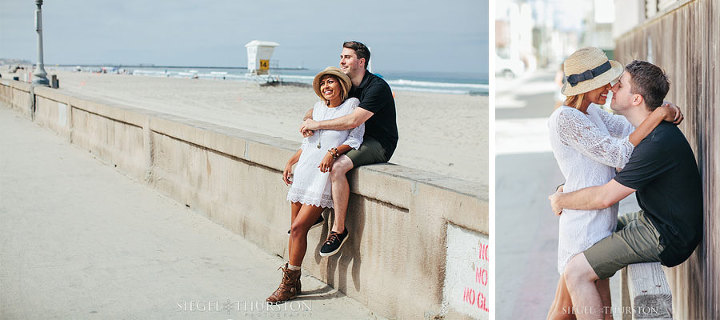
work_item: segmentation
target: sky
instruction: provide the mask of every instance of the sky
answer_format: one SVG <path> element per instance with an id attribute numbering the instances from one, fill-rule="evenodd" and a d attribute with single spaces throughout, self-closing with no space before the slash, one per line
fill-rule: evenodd
<path id="1" fill-rule="evenodd" d="M 337 66 L 343 41 L 356 40 L 364 43 L 371 48 L 373 71 L 395 71 L 488 73 L 488 0 L 344 1 L 299 1 L 291 0 L 235 1 L 224 0 L 206 1 L 175 0 L 169 1 L 126 0 L 122 1 L 97 0 L 44 1 L 42 8 L 45 64 L 140 64 L 202 66 L 247 66 L 246 43 L 255 40 L 279 42 L 272 58 L 282 67 L 322 68 L 330 65 Z M 37 40 L 34 25 L 35 0 L 0 0 L 0 58 L 15 58 L 37 62 Z"/>

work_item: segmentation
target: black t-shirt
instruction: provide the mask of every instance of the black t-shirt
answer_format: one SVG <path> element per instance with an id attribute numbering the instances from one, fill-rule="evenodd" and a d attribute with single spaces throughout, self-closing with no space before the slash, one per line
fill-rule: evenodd
<path id="1" fill-rule="evenodd" d="M 375 139 L 382 145 L 385 150 L 387 159 L 390 159 L 397 145 L 398 137 L 398 133 L 396 121 L 396 111 L 392 92 L 388 84 L 381 78 L 367 71 L 358 87 L 353 86 L 350 92 L 350 97 L 357 97 L 360 101 L 359 107 L 374 113 L 365 123 L 365 136 L 369 136 Z"/>
<path id="2" fill-rule="evenodd" d="M 660 234 L 660 242 L 665 248 L 660 255 L 661 262 L 665 265 L 671 267 L 681 263 L 690 256 L 702 238 L 703 212 L 702 186 L 698 168 L 691 148 L 681 131 L 674 125 L 664 121 L 650 133 L 634 150 L 629 161 L 623 170 L 615 177 L 616 181 L 625 186 L 636 190 L 638 203 Z"/>

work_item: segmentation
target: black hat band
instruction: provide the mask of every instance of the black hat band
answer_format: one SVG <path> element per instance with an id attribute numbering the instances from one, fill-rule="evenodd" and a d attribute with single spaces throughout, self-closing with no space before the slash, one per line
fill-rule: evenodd
<path id="1" fill-rule="evenodd" d="M 567 77 L 567 82 L 573 87 L 577 85 L 580 82 L 592 79 L 611 69 L 610 61 L 606 61 L 606 62 L 595 68 L 590 70 L 587 70 L 582 73 L 577 74 L 573 74 Z"/>

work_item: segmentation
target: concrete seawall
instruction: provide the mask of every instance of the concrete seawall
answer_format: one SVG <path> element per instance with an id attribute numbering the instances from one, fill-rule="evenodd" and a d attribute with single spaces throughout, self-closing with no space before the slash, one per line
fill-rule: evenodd
<path id="1" fill-rule="evenodd" d="M 350 173 L 351 195 L 347 224 L 351 234 L 341 253 L 328 259 L 321 258 L 316 252 L 328 232 L 327 226 L 309 233 L 309 247 L 303 266 L 309 273 L 335 287 L 384 316 L 395 318 L 429 318 L 437 316 L 487 318 L 487 270 L 477 266 L 487 260 L 488 206 L 486 185 L 454 179 L 391 164 L 362 167 Z M 37 87 L 13 80 L 0 80 L 0 101 L 42 126 L 48 128 L 133 178 L 142 181 L 269 251 L 287 257 L 287 230 L 289 226 L 289 205 L 285 199 L 287 188 L 280 180 L 285 163 L 298 147 L 297 143 L 277 138 L 126 106 L 61 90 Z M 458 279 L 458 273 L 472 274 L 473 281 Z M 454 234 L 461 234 L 464 240 L 457 244 Z"/>

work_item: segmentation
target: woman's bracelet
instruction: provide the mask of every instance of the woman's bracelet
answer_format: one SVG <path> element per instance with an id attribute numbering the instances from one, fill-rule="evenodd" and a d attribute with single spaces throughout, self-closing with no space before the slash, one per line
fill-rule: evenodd
<path id="1" fill-rule="evenodd" d="M 337 148 L 330 148 L 328 151 L 331 155 L 334 158 L 332 159 L 337 159 L 339 156 Z"/>

